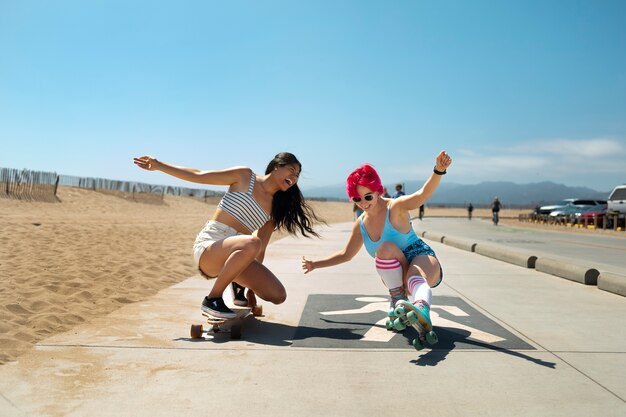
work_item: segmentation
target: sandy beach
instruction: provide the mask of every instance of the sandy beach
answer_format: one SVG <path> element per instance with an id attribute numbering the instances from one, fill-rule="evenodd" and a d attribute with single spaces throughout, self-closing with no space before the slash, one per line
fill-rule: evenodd
<path id="1" fill-rule="evenodd" d="M 0 289 L 0 363 L 6 363 L 31 348 L 33 344 L 53 334 L 65 331 L 94 317 L 106 314 L 126 304 L 146 299 L 161 290 L 197 273 L 193 264 L 191 248 L 196 235 L 215 210 L 217 201 L 208 203 L 189 197 L 165 196 L 163 203 L 139 203 L 108 194 L 70 187 L 61 187 L 58 194 L 61 203 L 31 202 L 0 198 L 0 275 L 2 282 Z M 352 219 L 351 203 L 312 203 L 317 213 L 328 222 L 345 221 Z"/>
<path id="2" fill-rule="evenodd" d="M 109 313 L 126 304 L 141 301 L 163 289 L 196 274 L 191 254 L 191 247 L 197 233 L 213 213 L 218 200 L 207 202 L 189 197 L 165 196 L 163 201 L 136 202 L 115 195 L 69 187 L 60 187 L 58 203 L 32 202 L 0 198 L 0 306 L 0 363 L 11 361 L 32 347 L 34 343 L 96 317 Z M 350 221 L 353 217 L 352 204 L 347 202 L 328 202 L 310 201 L 320 217 L 329 223 Z M 464 209 L 426 208 L 426 216 L 466 216 Z M 501 213 L 505 221 L 524 226 L 516 220 L 518 211 L 505 212 Z M 477 209 L 473 216 L 489 215 L 488 210 Z M 282 236 L 275 233 L 274 241 Z"/>

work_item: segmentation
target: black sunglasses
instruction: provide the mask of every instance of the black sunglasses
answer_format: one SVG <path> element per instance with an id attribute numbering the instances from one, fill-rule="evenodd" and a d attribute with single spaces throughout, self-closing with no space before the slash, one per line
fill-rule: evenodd
<path id="1" fill-rule="evenodd" d="M 374 197 L 374 195 L 372 194 L 366 194 L 363 198 L 367 201 L 372 201 Z M 354 197 L 353 196 L 352 201 L 356 203 L 361 202 L 362 199 L 359 197 Z"/>

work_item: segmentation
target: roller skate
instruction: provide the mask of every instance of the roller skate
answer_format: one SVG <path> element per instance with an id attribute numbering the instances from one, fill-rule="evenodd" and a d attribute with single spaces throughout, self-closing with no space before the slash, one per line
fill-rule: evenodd
<path id="1" fill-rule="evenodd" d="M 405 300 L 399 300 L 394 311 L 396 317 L 392 324 L 395 330 L 400 331 L 404 330 L 407 326 L 413 326 L 418 333 L 418 337 L 413 340 L 413 345 L 418 351 L 423 349 L 426 345 L 426 341 L 430 345 L 435 345 L 438 341 L 438 336 L 433 330 L 432 323 L 430 317 L 430 308 L 427 303 L 421 300 L 417 301 L 413 304 Z"/>
<path id="2" fill-rule="evenodd" d="M 396 330 L 394 326 L 394 322 L 397 318 L 395 311 L 396 305 L 398 302 L 403 300 L 406 301 L 407 299 L 406 293 L 402 287 L 390 290 L 390 294 L 391 298 L 388 313 L 388 317 L 386 321 L 386 328 L 391 331 Z"/>

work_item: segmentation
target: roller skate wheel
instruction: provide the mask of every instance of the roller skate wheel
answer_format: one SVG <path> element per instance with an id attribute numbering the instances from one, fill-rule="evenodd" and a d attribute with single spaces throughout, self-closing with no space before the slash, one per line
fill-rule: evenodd
<path id="1" fill-rule="evenodd" d="M 406 325 L 400 318 L 396 318 L 394 321 L 393 325 L 396 330 L 399 331 L 403 331 L 405 328 L 406 330 Z"/>
<path id="2" fill-rule="evenodd" d="M 387 330 L 393 330 L 394 328 L 393 321 L 389 318 L 388 318 L 385 323 L 385 326 Z"/>
<path id="3" fill-rule="evenodd" d="M 419 338 L 415 338 L 413 341 L 413 345 L 416 350 L 419 351 L 423 349 L 424 347 L 423 343 L 421 342 Z"/>
<path id="4" fill-rule="evenodd" d="M 404 315 L 405 315 L 405 310 L 404 306 L 399 306 L 395 308 L 395 312 L 396 316 L 401 317 Z"/>
<path id="5" fill-rule="evenodd" d="M 426 334 L 426 341 L 431 345 L 433 345 L 437 343 L 438 342 L 438 338 L 437 334 L 433 331 L 431 331 Z"/>
<path id="6" fill-rule="evenodd" d="M 419 323 L 419 319 L 417 315 L 414 311 L 410 311 L 407 315 L 407 319 L 410 324 L 411 325 L 415 325 Z"/>

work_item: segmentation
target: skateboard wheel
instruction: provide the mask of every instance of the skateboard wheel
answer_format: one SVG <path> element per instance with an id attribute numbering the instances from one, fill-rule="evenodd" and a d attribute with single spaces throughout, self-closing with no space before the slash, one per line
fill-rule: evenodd
<path id="1" fill-rule="evenodd" d="M 241 339 L 242 335 L 242 329 L 240 325 L 233 325 L 231 328 L 231 339 Z"/>
<path id="2" fill-rule="evenodd" d="M 191 338 L 194 339 L 202 338 L 203 329 L 203 325 L 201 324 L 193 324 L 195 325 L 191 325 L 190 334 Z"/>
<path id="3" fill-rule="evenodd" d="M 394 324 L 392 320 L 393 319 L 387 318 L 386 323 L 386 329 L 389 330 L 393 330 L 394 328 Z"/>
<path id="4" fill-rule="evenodd" d="M 402 331 L 406 328 L 406 324 L 399 318 L 398 318 L 396 319 L 395 319 L 393 324 L 394 328 L 398 331 Z"/>
<path id="5" fill-rule="evenodd" d="M 426 341 L 431 345 L 433 345 L 437 343 L 438 342 L 438 338 L 437 334 L 433 331 L 431 331 L 426 334 Z"/>
<path id="6" fill-rule="evenodd" d="M 407 315 L 407 319 L 410 325 L 414 325 L 419 323 L 419 319 L 414 311 L 410 311 Z"/>
<path id="7" fill-rule="evenodd" d="M 413 345 L 416 350 L 419 351 L 423 349 L 424 347 L 424 346 L 418 337 L 413 340 Z"/>
<path id="8" fill-rule="evenodd" d="M 253 316 L 257 317 L 258 316 L 262 316 L 263 312 L 263 308 L 262 305 L 256 305 L 251 308 L 251 309 Z"/>

